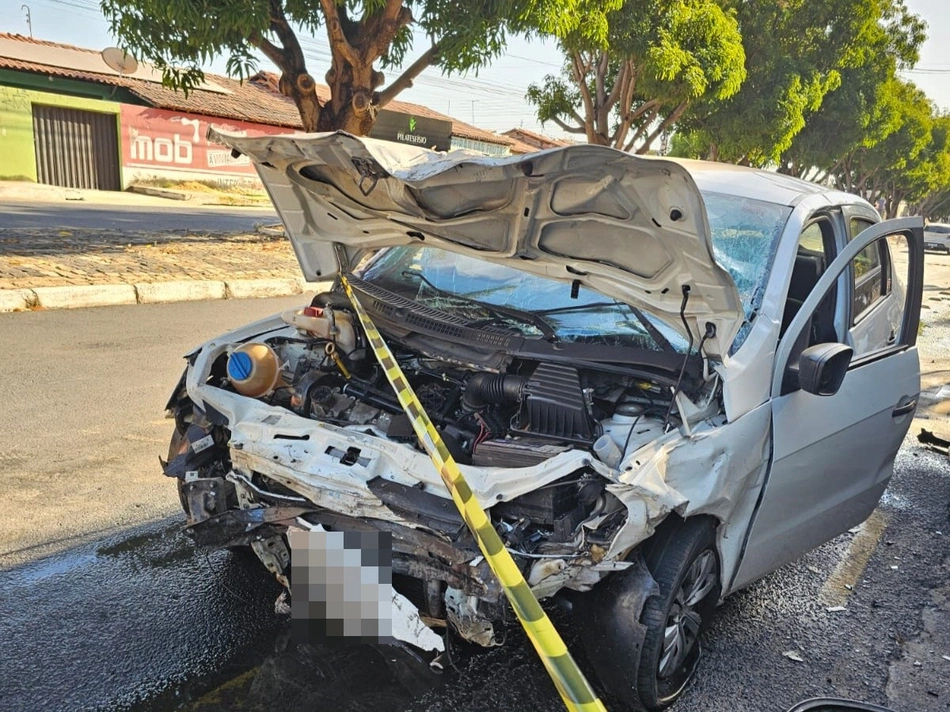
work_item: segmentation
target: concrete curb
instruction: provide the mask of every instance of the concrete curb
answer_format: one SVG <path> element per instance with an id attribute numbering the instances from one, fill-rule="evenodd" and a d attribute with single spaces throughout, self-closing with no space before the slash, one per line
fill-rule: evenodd
<path id="1" fill-rule="evenodd" d="M 32 290 L 24 289 L 9 289 L 7 290 L 0 290 L 0 312 L 22 311 L 36 305 L 37 299 L 36 295 Z"/>
<path id="2" fill-rule="evenodd" d="M 227 291 L 226 298 L 231 299 L 260 298 L 282 296 L 298 294 L 307 288 L 307 282 L 299 278 L 288 278 L 286 279 L 252 279 L 231 281 L 226 284 Z"/>
<path id="3" fill-rule="evenodd" d="M 0 313 L 23 311 L 37 308 L 44 309 L 62 309 L 137 304 L 152 304 L 204 300 L 260 298 L 297 295 L 305 291 L 318 289 L 320 285 L 307 283 L 303 278 L 276 278 L 221 281 L 208 280 L 198 281 L 181 281 L 128 284 L 63 286 L 26 289 L 0 289 Z"/>
<path id="4" fill-rule="evenodd" d="M 187 193 L 179 191 L 171 190 L 148 186 L 132 185 L 127 188 L 127 192 L 136 193 L 150 196 L 182 201 L 189 200 L 191 196 Z"/>
<path id="5" fill-rule="evenodd" d="M 135 304 L 137 300 L 135 286 L 127 284 L 39 287 L 32 290 L 36 297 L 36 306 L 46 309 L 58 309 Z"/>
<path id="6" fill-rule="evenodd" d="M 138 298 L 138 302 L 143 304 L 222 299 L 226 298 L 226 287 L 224 281 L 175 281 L 171 282 L 142 283 L 134 285 Z"/>

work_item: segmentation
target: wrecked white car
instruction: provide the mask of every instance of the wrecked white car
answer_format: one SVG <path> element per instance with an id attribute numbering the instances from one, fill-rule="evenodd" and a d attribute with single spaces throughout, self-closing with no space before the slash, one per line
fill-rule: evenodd
<path id="1" fill-rule="evenodd" d="M 249 545 L 286 586 L 290 528 L 392 533 L 392 584 L 424 624 L 485 646 L 500 644 L 508 604 L 386 380 L 336 276 L 345 274 L 539 599 L 570 591 L 598 676 L 619 698 L 656 710 L 680 694 L 700 657 L 699 637 L 720 599 L 862 521 L 874 509 L 892 474 L 893 460 L 913 416 L 920 386 L 916 339 L 922 287 L 922 223 L 918 218 L 882 222 L 871 205 L 856 197 L 772 173 L 721 165 L 634 157 L 605 147 L 579 145 L 505 159 L 438 153 L 341 134 L 244 138 L 224 134 L 216 138 L 253 160 L 286 227 L 307 280 L 329 284 L 306 306 L 225 334 L 188 354 L 188 367 L 168 406 L 177 423 L 165 474 L 177 478 L 191 534 L 198 544 L 222 547 Z"/>

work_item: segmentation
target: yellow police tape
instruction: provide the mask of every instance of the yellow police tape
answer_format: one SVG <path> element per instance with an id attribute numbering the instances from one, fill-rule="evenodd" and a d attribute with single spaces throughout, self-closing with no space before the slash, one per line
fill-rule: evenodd
<path id="1" fill-rule="evenodd" d="M 477 501 L 457 465 L 406 379 L 396 360 L 370 318 L 359 302 L 346 278 L 341 276 L 342 284 L 363 327 L 374 353 L 384 370 L 419 439 L 433 461 L 463 518 L 474 535 L 485 558 L 500 582 L 517 616 L 545 666 L 565 704 L 569 710 L 606 712 L 604 707 L 577 666 L 559 635 L 537 600 L 486 514 Z"/>

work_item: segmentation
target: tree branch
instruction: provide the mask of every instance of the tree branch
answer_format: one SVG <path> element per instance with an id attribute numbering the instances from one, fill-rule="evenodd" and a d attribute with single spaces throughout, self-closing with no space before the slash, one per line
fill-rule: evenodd
<path id="1" fill-rule="evenodd" d="M 586 129 L 583 126 L 583 121 L 580 122 L 580 125 L 571 126 L 558 117 L 554 116 L 550 119 L 563 130 L 570 133 L 581 134 L 586 133 Z"/>
<path id="2" fill-rule="evenodd" d="M 606 99 L 606 103 L 611 106 L 615 105 L 620 97 L 622 87 L 626 80 L 626 76 L 629 70 L 629 66 L 630 60 L 624 60 L 622 63 L 613 87 L 612 88 Z"/>
<path id="3" fill-rule="evenodd" d="M 401 28 L 412 23 L 413 19 L 410 9 L 403 4 L 403 0 L 387 0 L 382 11 L 374 15 L 368 15 L 370 3 L 367 3 L 367 10 L 364 14 L 361 28 L 359 45 L 364 61 L 371 63 L 384 54 Z"/>
<path id="4" fill-rule="evenodd" d="M 349 42 L 344 33 L 335 0 L 320 0 L 325 17 L 326 29 L 331 50 L 351 64 L 356 64 L 358 60 L 355 49 Z"/>
<path id="5" fill-rule="evenodd" d="M 575 50 L 571 52 L 572 64 L 572 69 L 576 83 L 580 91 L 585 110 L 585 118 L 584 122 L 587 137 L 590 142 L 595 142 L 593 122 L 595 113 L 587 82 L 587 72 L 584 66 L 579 52 Z"/>
<path id="6" fill-rule="evenodd" d="M 651 110 L 650 117 L 641 123 L 630 140 L 625 146 L 623 150 L 627 152 L 631 151 L 647 130 L 650 124 L 655 120 L 659 110 L 658 102 L 647 102 L 656 105 Z"/>
<path id="7" fill-rule="evenodd" d="M 606 100 L 605 86 L 604 81 L 608 66 L 608 57 L 606 52 L 601 52 L 599 61 L 596 68 L 595 77 L 596 103 L 598 107 L 604 107 Z"/>
<path id="8" fill-rule="evenodd" d="M 263 52 L 277 67 L 282 69 L 286 61 L 283 50 L 275 45 L 258 32 L 250 38 L 251 43 Z"/>
<path id="9" fill-rule="evenodd" d="M 379 108 L 386 106 L 397 95 L 402 91 L 411 87 L 414 79 L 426 69 L 438 55 L 438 45 L 434 44 L 407 68 L 403 71 L 401 75 L 382 91 L 378 93 L 376 103 Z"/>
<path id="10" fill-rule="evenodd" d="M 601 53 L 601 57 L 595 69 L 595 83 L 597 98 L 595 122 L 596 131 L 603 139 L 606 144 L 610 145 L 610 139 L 609 120 L 611 107 L 606 102 L 605 81 L 607 72 L 609 68 L 608 57 L 606 53 Z"/>
<path id="11" fill-rule="evenodd" d="M 654 131 L 649 134 L 638 149 L 636 153 L 641 154 L 647 151 L 654 140 L 658 137 L 668 128 L 679 119 L 688 107 L 689 103 L 688 100 L 681 103 L 671 114 L 666 117 Z"/>
<path id="12" fill-rule="evenodd" d="M 278 65 L 284 73 L 303 73 L 307 70 L 303 52 L 295 33 L 288 22 L 284 13 L 281 0 L 270 0 L 269 4 L 270 10 L 270 28 L 277 36 L 283 48 L 279 53 L 281 60 Z M 278 49 L 272 43 L 261 37 L 271 48 Z"/>
<path id="13" fill-rule="evenodd" d="M 636 109 L 630 116 L 630 120 L 632 121 L 638 118 L 647 111 L 651 111 L 653 114 L 652 121 L 658 111 L 660 105 L 658 100 L 651 100 L 646 102 Z"/>
<path id="14" fill-rule="evenodd" d="M 618 110 L 618 115 L 620 119 L 620 124 L 611 145 L 619 148 L 624 142 L 632 124 L 634 118 L 630 113 L 630 109 L 633 99 L 638 77 L 634 67 L 633 60 L 627 59 L 623 67 L 623 82 L 620 86 Z"/>

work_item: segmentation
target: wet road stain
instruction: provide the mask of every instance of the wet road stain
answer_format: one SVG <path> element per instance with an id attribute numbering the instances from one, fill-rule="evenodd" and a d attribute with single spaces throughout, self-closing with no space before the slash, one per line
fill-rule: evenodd
<path id="1" fill-rule="evenodd" d="M 822 603 L 828 607 L 836 607 L 844 605 L 850 593 L 858 583 L 887 526 L 888 517 L 881 509 L 877 509 L 860 525 L 845 554 L 823 586 L 820 595 Z"/>
<path id="2" fill-rule="evenodd" d="M 275 614 L 273 605 L 281 589 L 257 562 L 225 551 L 206 556 L 193 551 L 176 518 L 156 522 L 91 546 L 82 546 L 37 562 L 0 571 L 0 710 L 118 710 L 138 712 L 216 712 L 225 710 L 466 712 L 562 709 L 558 696 L 521 629 L 512 625 L 505 646 L 488 650 L 452 645 L 452 661 L 441 675 L 433 675 L 424 660 L 402 657 L 395 649 L 292 641 L 286 619 Z M 671 711 L 780 712 L 806 696 L 845 695 L 887 705 L 888 666 L 903 656 L 902 646 L 921 630 L 920 607 L 933 604 L 928 590 L 946 584 L 945 539 L 935 531 L 949 532 L 950 466 L 944 458 L 914 448 L 899 455 L 898 474 L 881 506 L 888 517 L 886 536 L 873 548 L 850 593 L 846 612 L 829 613 L 821 599 L 822 588 L 852 547 L 856 535 L 844 535 L 725 601 L 704 640 L 704 657 L 694 682 Z M 551 614 L 586 674 L 593 678 L 593 665 L 578 642 L 568 609 L 554 608 Z M 801 651 L 802 664 L 781 657 L 791 649 Z M 609 710 L 620 709 L 615 700 L 604 698 Z M 899 562 L 900 577 L 891 569 Z"/>
<path id="3" fill-rule="evenodd" d="M 231 677 L 252 667 L 262 646 L 270 646 L 279 626 L 272 607 L 280 588 L 257 563 L 222 551 L 206 557 L 193 551 L 179 532 L 178 518 L 155 523 L 95 545 L 81 546 L 36 562 L 0 571 L 0 642 L 0 710 L 172 710 L 195 694 L 204 694 L 219 676 Z"/>

